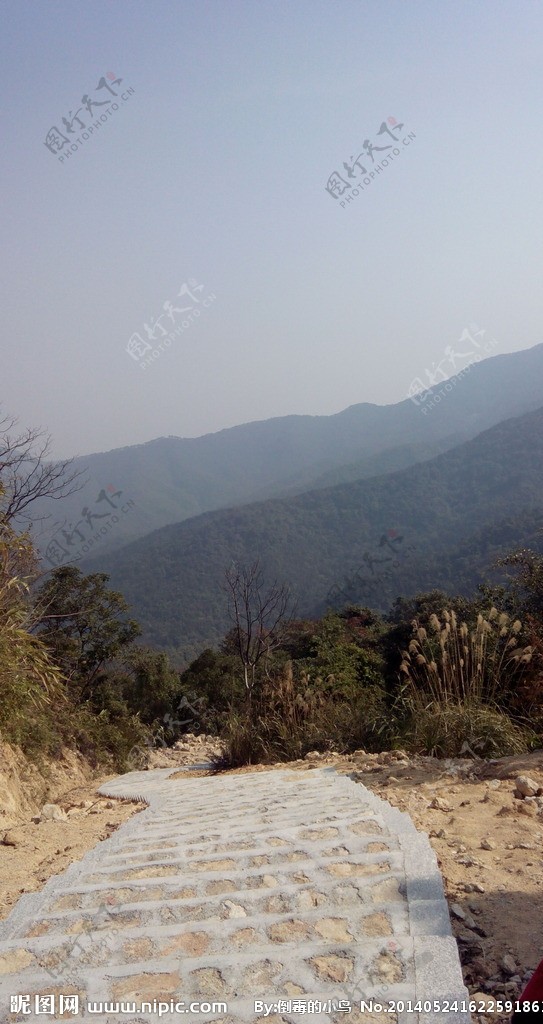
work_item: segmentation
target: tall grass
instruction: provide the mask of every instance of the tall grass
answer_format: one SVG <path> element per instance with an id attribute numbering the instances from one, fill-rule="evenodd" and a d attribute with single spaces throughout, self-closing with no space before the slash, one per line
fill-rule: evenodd
<path id="1" fill-rule="evenodd" d="M 4 526 L 0 531 L 0 736 L 29 750 L 40 747 L 50 750 L 58 747 L 60 735 L 55 723 L 67 703 L 61 671 L 54 665 L 44 644 L 28 631 L 31 624 L 31 609 L 29 591 L 35 563 L 32 546 L 27 536 L 17 536 Z"/>
<path id="2" fill-rule="evenodd" d="M 536 743 L 536 737 L 528 722 L 513 721 L 508 708 L 533 658 L 534 646 L 521 644 L 522 623 L 492 606 L 486 616 L 480 613 L 471 629 L 465 622 L 459 623 L 454 611 L 443 610 L 441 620 L 434 613 L 430 618 L 428 631 L 413 620 L 414 635 L 404 656 L 399 670 L 404 677 L 403 700 L 408 713 L 404 724 L 405 742 L 414 749 L 439 756 L 456 756 L 464 754 L 492 757 L 521 752 Z"/>
<path id="3" fill-rule="evenodd" d="M 520 724 L 512 720 L 508 714 L 496 707 L 472 701 L 461 703 L 439 703 L 432 701 L 425 703 L 421 698 L 408 700 L 407 705 L 410 712 L 398 733 L 398 741 L 401 746 L 411 751 L 437 757 L 470 757 L 493 758 L 520 753 L 539 745 L 537 735 L 528 724 Z"/>
<path id="4" fill-rule="evenodd" d="M 330 680 L 318 678 L 313 680 L 304 672 L 294 677 L 292 663 L 288 661 L 275 677 L 269 678 L 253 701 L 250 715 L 234 708 L 224 719 L 221 734 L 224 752 L 223 765 L 233 766 L 294 760 L 302 758 L 309 750 L 346 752 L 362 746 L 370 747 L 378 743 L 378 732 L 383 729 L 387 720 L 383 694 L 377 686 L 359 687 L 356 697 L 330 691 Z"/>
<path id="5" fill-rule="evenodd" d="M 404 651 L 400 669 L 414 693 L 422 692 L 436 703 L 462 703 L 468 700 L 497 705 L 514 684 L 520 681 L 533 655 L 533 647 L 519 642 L 522 625 L 519 619 L 512 621 L 508 615 L 492 607 L 486 617 L 479 613 L 474 628 L 469 629 L 465 621 L 459 624 L 455 612 L 442 611 L 442 623 L 435 613 L 429 618 L 430 634 L 414 620 L 414 636 L 409 645 L 408 651 Z"/>

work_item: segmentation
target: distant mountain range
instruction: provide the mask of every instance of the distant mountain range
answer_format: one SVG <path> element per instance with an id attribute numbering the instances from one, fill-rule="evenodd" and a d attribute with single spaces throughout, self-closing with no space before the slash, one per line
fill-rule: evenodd
<path id="1" fill-rule="evenodd" d="M 540 547 L 543 522 L 543 407 L 501 422 L 444 453 L 399 470 L 282 499 L 274 499 L 206 513 L 156 531 L 106 556 L 101 554 L 83 564 L 84 571 L 107 571 L 112 585 L 124 593 L 149 642 L 175 653 L 181 660 L 218 641 L 229 627 L 222 584 L 224 571 L 232 562 L 249 563 L 259 557 L 267 578 L 289 582 L 300 614 L 316 614 L 347 599 L 384 611 L 396 597 L 439 587 L 456 594 L 472 592 L 494 557 L 520 545 Z M 512 406 L 542 401 L 543 345 L 529 351 L 493 359 L 472 368 L 472 378 L 462 380 L 448 398 L 452 408 L 435 410 L 425 418 L 411 402 L 384 408 L 357 406 L 340 415 L 295 426 L 296 417 L 236 428 L 252 452 L 260 430 L 265 451 L 271 446 L 271 423 L 282 438 L 292 437 L 297 459 L 303 462 L 301 436 L 313 426 L 323 439 L 319 454 L 330 459 L 343 435 L 345 451 L 353 451 L 355 432 L 364 421 L 370 460 L 381 443 L 383 452 L 394 450 L 403 426 L 403 441 L 409 446 L 420 428 L 436 435 L 475 429 L 475 423 L 503 416 Z M 288 460 L 276 449 L 276 465 L 286 470 Z M 231 451 L 235 452 L 234 431 L 227 431 Z"/>
<path id="2" fill-rule="evenodd" d="M 92 556 L 103 560 L 123 546 L 168 524 L 178 523 L 207 511 L 241 505 L 260 499 L 291 495 L 400 470 L 447 451 L 502 420 L 538 408 L 543 394 L 543 344 L 529 350 L 493 357 L 471 366 L 439 403 L 428 410 L 428 399 L 417 404 L 409 399 L 390 406 L 358 404 L 332 416 L 290 416 L 249 423 L 197 438 L 161 438 L 142 444 L 75 459 L 75 468 L 84 471 L 86 482 L 82 490 L 61 501 L 43 500 L 32 508 L 36 515 L 47 516 L 34 533 L 40 550 L 47 554 L 49 566 Z"/>

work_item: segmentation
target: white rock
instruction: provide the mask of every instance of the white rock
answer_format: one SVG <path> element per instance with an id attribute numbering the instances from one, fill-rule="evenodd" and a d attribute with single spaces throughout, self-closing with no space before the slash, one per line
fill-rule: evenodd
<path id="1" fill-rule="evenodd" d="M 227 914 L 228 918 L 239 918 L 247 916 L 247 912 L 241 905 L 237 904 L 230 900 L 225 900 L 223 904 L 227 910 Z"/>
<path id="2" fill-rule="evenodd" d="M 445 812 L 448 812 L 452 810 L 452 807 L 443 799 L 439 797 L 436 797 L 430 802 L 429 807 L 433 809 L 438 809 Z"/>
<path id="3" fill-rule="evenodd" d="M 538 783 L 526 776 L 520 775 L 515 781 L 515 787 L 524 797 L 535 796 L 539 794 L 540 790 Z"/>
<path id="4" fill-rule="evenodd" d="M 517 965 L 513 957 L 509 954 L 505 954 L 501 961 L 501 966 L 506 973 L 511 976 L 516 974 L 518 969 Z"/>
<path id="5" fill-rule="evenodd" d="M 41 810 L 41 820 L 52 820 L 65 822 L 69 820 L 66 813 L 59 805 L 46 803 Z"/>

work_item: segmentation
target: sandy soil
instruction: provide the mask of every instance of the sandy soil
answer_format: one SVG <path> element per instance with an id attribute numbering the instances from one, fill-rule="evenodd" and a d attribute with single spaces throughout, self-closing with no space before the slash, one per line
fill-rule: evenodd
<path id="1" fill-rule="evenodd" d="M 333 763 L 341 771 L 353 772 L 359 781 L 411 816 L 418 828 L 428 833 L 442 871 L 454 934 L 458 941 L 465 982 L 471 993 L 491 994 L 501 999 L 516 999 L 527 978 L 543 956 L 543 811 L 538 813 L 537 802 L 515 798 L 515 779 L 522 774 L 543 788 L 543 751 L 493 762 L 454 759 L 445 761 L 393 752 L 373 755 L 360 751 L 352 755 L 311 755 L 288 766 L 301 771 Z M 89 780 L 73 789 L 73 771 L 71 789 L 64 792 L 57 777 L 55 803 L 66 812 L 66 821 L 33 820 L 27 808 L 9 828 L 0 828 L 0 918 L 5 917 L 22 894 L 39 889 L 49 877 L 62 871 L 100 841 L 105 841 L 120 824 L 144 806 L 97 797 L 96 790 L 105 777 Z M 191 739 L 178 750 L 153 752 L 151 767 L 172 766 L 201 762 L 217 751 L 216 743 L 208 743 Z M 238 770 L 243 772 L 285 768 L 283 764 Z M 494 1021 L 510 1017 L 492 1015 Z"/>

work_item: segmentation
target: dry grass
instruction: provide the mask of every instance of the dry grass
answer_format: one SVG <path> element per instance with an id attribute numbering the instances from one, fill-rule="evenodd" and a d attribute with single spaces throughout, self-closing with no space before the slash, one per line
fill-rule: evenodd
<path id="1" fill-rule="evenodd" d="M 277 677 L 268 680 L 252 703 L 250 714 L 232 710 L 220 732 L 225 754 L 221 761 L 222 766 L 234 767 L 251 764 L 293 761 L 302 758 L 311 750 L 326 751 L 331 749 L 342 752 L 375 745 L 378 731 L 388 719 L 382 693 L 376 686 L 359 687 L 355 697 L 333 692 L 326 688 L 326 681 L 313 682 L 304 674 L 297 680 L 293 677 L 292 665 L 289 661 Z"/>
<path id="2" fill-rule="evenodd" d="M 526 751 L 538 741 L 529 725 L 513 721 L 508 711 L 509 698 L 518 688 L 534 655 L 534 647 L 520 643 L 523 623 L 492 607 L 486 616 L 480 614 L 471 630 L 465 622 L 459 623 L 455 611 L 442 611 L 442 622 L 435 613 L 430 619 L 430 633 L 413 620 L 414 635 L 403 657 L 401 672 L 406 680 L 403 695 L 408 711 L 405 740 L 412 749 L 439 756 L 456 756 L 464 754 L 486 757 L 497 757 Z"/>
<path id="3" fill-rule="evenodd" d="M 521 646 L 519 639 L 523 627 L 520 620 L 511 621 L 508 615 L 492 607 L 486 617 L 479 613 L 475 628 L 469 629 L 465 622 L 459 624 L 455 612 L 444 610 L 442 614 L 443 622 L 435 614 L 430 617 L 431 635 L 414 620 L 413 625 L 415 634 L 403 656 L 400 672 L 406 677 L 408 686 L 413 694 L 423 693 L 436 704 L 459 704 L 468 701 L 496 704 L 512 686 L 520 681 L 533 655 L 533 646 Z"/>

